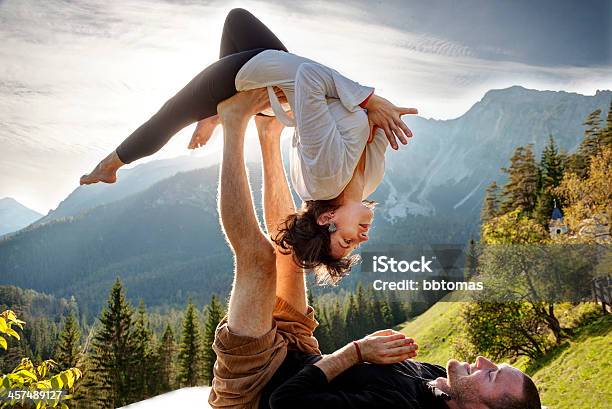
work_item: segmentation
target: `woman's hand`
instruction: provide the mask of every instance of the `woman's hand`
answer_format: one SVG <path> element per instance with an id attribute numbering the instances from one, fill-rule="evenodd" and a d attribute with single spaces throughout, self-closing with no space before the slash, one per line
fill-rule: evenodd
<path id="1" fill-rule="evenodd" d="M 368 113 L 368 120 L 370 127 L 370 134 L 368 144 L 372 141 L 377 128 L 383 129 L 387 138 L 393 149 L 397 150 L 398 146 L 397 139 L 399 139 L 403 145 L 407 145 L 407 139 L 413 136 L 411 131 L 401 119 L 401 116 L 407 114 L 418 114 L 417 108 L 401 108 L 396 106 L 389 101 L 375 94 L 370 97 L 366 106 Z"/>
<path id="2" fill-rule="evenodd" d="M 358 344 L 363 361 L 378 364 L 388 364 L 400 362 L 406 359 L 414 358 L 417 353 L 418 345 L 414 343 L 414 339 L 408 338 L 403 334 L 397 331 L 387 329 L 373 333 L 356 342 Z"/>

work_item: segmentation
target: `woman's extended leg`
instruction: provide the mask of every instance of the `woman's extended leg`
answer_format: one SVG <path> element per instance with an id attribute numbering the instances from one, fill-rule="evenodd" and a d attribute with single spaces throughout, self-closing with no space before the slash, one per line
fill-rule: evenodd
<path id="1" fill-rule="evenodd" d="M 229 12 L 224 23 L 221 41 L 219 59 L 228 55 L 249 50 L 260 48 L 288 51 L 286 47 L 270 29 L 252 14 L 245 9 L 235 8 Z"/>
<path id="2" fill-rule="evenodd" d="M 205 69 L 193 79 L 181 90 L 164 104 L 158 112 L 136 130 L 127 138 L 89 174 L 81 177 L 81 184 L 89 184 L 101 181 L 108 183 L 114 182 L 116 178 L 115 174 L 119 167 L 156 152 L 164 146 L 173 135 L 183 128 L 199 120 L 216 115 L 217 104 L 235 94 L 235 76 L 244 63 L 264 49 L 260 48 L 229 55 L 219 60 Z"/>
<path id="3" fill-rule="evenodd" d="M 127 138 L 89 174 L 81 176 L 81 184 L 89 184 L 99 182 L 113 183 L 116 179 L 116 171 L 123 165 L 153 154 L 163 147 L 173 135 L 183 128 L 197 121 L 215 116 L 217 104 L 235 94 L 235 76 L 242 66 L 252 57 L 265 49 L 287 50 L 277 37 L 260 21 L 247 11 L 242 9 L 233 9 L 227 16 L 223 31 L 221 46 L 222 58 L 204 70 L 180 91 L 163 105 L 161 109 Z M 201 131 L 211 132 L 216 124 L 214 120 L 207 127 L 199 127 Z"/>
<path id="4" fill-rule="evenodd" d="M 259 48 L 288 51 L 284 44 L 278 38 L 268 27 L 247 10 L 239 8 L 235 8 L 229 12 L 224 23 L 220 45 L 219 59 L 232 54 Z M 210 139 L 214 130 L 219 122 L 218 116 L 216 115 L 199 121 L 197 126 L 188 145 L 188 149 L 195 149 L 206 144 Z"/>

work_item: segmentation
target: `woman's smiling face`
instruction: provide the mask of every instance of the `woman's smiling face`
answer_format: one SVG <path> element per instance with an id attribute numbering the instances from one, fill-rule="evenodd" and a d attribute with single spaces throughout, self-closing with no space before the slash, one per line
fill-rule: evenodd
<path id="1" fill-rule="evenodd" d="M 330 238 L 331 256 L 338 259 L 348 256 L 351 253 L 362 243 L 369 239 L 369 231 L 373 218 L 373 212 L 372 207 L 360 202 L 350 202 L 346 204 L 343 204 L 333 211 L 329 213 L 328 217 L 320 218 L 318 223 L 322 225 L 332 222 L 336 225 L 336 231 L 330 234 Z"/>

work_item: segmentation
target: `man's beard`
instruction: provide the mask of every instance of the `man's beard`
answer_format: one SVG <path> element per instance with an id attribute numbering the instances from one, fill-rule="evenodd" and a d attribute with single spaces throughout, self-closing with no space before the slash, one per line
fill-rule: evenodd
<path id="1" fill-rule="evenodd" d="M 457 374 L 458 366 L 460 365 L 451 365 L 450 362 L 447 366 L 447 376 L 449 387 L 449 391 L 448 393 L 451 398 L 459 404 L 476 403 L 481 401 L 478 392 L 475 388 L 475 386 L 468 377 Z"/>

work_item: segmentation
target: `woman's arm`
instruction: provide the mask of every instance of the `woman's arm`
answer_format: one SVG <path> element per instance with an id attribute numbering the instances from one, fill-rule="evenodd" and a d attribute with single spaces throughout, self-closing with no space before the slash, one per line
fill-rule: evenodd
<path id="1" fill-rule="evenodd" d="M 401 119 L 402 115 L 418 113 L 417 109 L 397 107 L 387 100 L 373 93 L 374 88 L 363 86 L 343 76 L 335 70 L 317 63 L 305 63 L 300 66 L 296 75 L 296 99 L 295 114 L 303 147 L 310 151 L 310 155 L 315 157 L 323 149 L 329 149 L 333 143 L 340 143 L 341 139 L 334 120 L 329 111 L 326 97 L 338 98 L 346 109 L 352 112 L 365 108 L 367 110 L 370 129 L 368 142 L 370 142 L 377 127 L 383 129 L 393 149 L 398 149 L 397 138 L 403 144 L 407 144 L 407 138 L 412 137 L 412 133 Z"/>
<path id="2" fill-rule="evenodd" d="M 361 108 L 360 104 L 364 103 L 374 92 L 374 88 L 368 86 L 364 86 L 344 76 L 337 71 L 321 64 L 315 63 L 302 63 L 296 74 L 296 82 L 305 83 L 311 92 L 315 92 L 319 96 L 336 98 L 340 100 L 344 107 L 349 111 L 354 112 Z"/>

